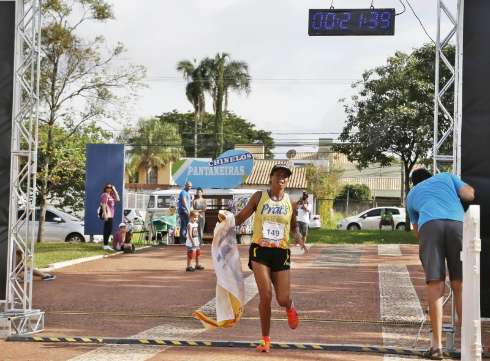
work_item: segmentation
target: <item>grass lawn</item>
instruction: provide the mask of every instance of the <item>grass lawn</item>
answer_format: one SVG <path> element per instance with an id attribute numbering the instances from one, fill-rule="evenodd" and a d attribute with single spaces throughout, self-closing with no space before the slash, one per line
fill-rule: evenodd
<path id="1" fill-rule="evenodd" d="M 375 230 L 348 231 L 342 230 L 336 230 L 320 228 L 309 230 L 307 242 L 312 243 L 339 244 L 418 244 L 417 240 L 412 232 L 383 230 L 382 232 Z"/>
<path id="2" fill-rule="evenodd" d="M 381 232 L 377 231 L 346 231 L 321 228 L 309 230 L 308 243 L 343 244 L 417 244 L 418 242 L 412 232 L 398 231 L 389 231 L 385 230 Z M 103 250 L 101 243 L 70 243 L 63 242 L 59 243 L 37 243 L 35 246 L 35 268 L 41 268 L 46 267 L 50 264 L 80 258 L 111 253 Z M 135 240 L 136 246 L 143 245 L 146 242 Z"/>
<path id="3" fill-rule="evenodd" d="M 37 243 L 35 246 L 35 268 L 41 268 L 46 267 L 50 264 L 63 261 L 92 256 L 108 254 L 109 252 L 102 250 L 102 243 L 69 243 L 63 242 L 61 243 Z"/>

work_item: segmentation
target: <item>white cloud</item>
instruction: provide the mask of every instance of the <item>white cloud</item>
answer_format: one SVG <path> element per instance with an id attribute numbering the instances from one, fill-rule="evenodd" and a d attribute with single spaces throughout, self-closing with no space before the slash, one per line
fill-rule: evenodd
<path id="1" fill-rule="evenodd" d="M 135 117 L 158 114 L 175 109 L 182 111 L 192 110 L 183 93 L 185 84 L 175 70 L 176 63 L 182 59 L 202 58 L 222 51 L 230 53 L 233 58 L 248 62 L 253 79 L 251 96 L 232 96 L 229 108 L 256 124 L 258 128 L 270 130 L 317 132 L 336 132 L 341 130 L 344 120 L 344 112 L 337 99 L 351 95 L 350 80 L 359 78 L 364 70 L 381 64 L 396 50 L 408 51 L 429 41 L 408 7 L 405 13 L 397 18 L 396 35 L 392 37 L 307 37 L 308 8 L 324 8 L 330 6 L 330 1 L 322 0 L 146 0 L 116 0 L 114 6 L 117 20 L 102 26 L 95 26 L 90 29 L 91 34 L 104 34 L 110 42 L 122 41 L 128 49 L 127 57 L 130 62 L 146 65 L 150 78 L 149 89 L 144 90 L 136 108 Z M 437 0 L 409 0 L 433 37 L 435 37 Z M 339 8 L 369 7 L 371 0 L 335 0 L 334 5 Z M 399 0 L 374 0 L 375 7 L 396 7 L 399 12 L 402 8 Z M 163 80 L 158 76 L 177 77 Z M 305 79 L 323 79 L 318 81 L 309 81 Z M 303 79 L 297 81 L 284 79 Z"/>

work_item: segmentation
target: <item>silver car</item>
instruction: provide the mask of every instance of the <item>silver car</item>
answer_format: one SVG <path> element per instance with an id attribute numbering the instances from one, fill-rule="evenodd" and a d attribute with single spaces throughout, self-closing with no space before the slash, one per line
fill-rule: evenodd
<path id="1" fill-rule="evenodd" d="M 89 241 L 89 237 L 84 235 L 84 223 L 78 218 L 72 215 L 66 213 L 53 207 L 48 207 L 46 213 L 44 232 L 44 240 L 48 242 L 82 242 Z M 40 209 L 36 209 L 35 220 L 34 224 L 35 236 L 37 239 Z M 22 215 L 23 210 L 19 210 L 19 216 Z"/>
<path id="2" fill-rule="evenodd" d="M 395 227 L 397 230 L 401 230 L 405 228 L 405 221 L 406 213 L 404 208 L 396 207 L 376 207 L 378 208 L 373 208 L 360 213 L 360 214 L 342 219 L 337 225 L 337 229 L 342 230 L 378 230 L 381 219 L 381 215 L 388 210 L 392 214 Z"/>

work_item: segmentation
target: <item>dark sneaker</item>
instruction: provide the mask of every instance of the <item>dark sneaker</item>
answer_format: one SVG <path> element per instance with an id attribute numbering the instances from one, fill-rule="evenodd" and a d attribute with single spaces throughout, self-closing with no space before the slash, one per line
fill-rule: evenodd
<path id="1" fill-rule="evenodd" d="M 56 279 L 56 276 L 54 275 L 49 274 L 42 277 L 43 282 L 44 281 L 50 281 Z"/>
<path id="2" fill-rule="evenodd" d="M 196 265 L 195 268 L 195 270 L 204 270 L 205 268 L 204 267 L 200 265 Z"/>
<path id="3" fill-rule="evenodd" d="M 194 268 L 190 266 L 191 267 L 187 267 L 186 270 L 186 272 L 193 272 L 196 270 Z"/>
<path id="4" fill-rule="evenodd" d="M 435 360 L 443 360 L 444 358 L 443 352 L 441 349 L 437 349 L 431 348 L 429 350 L 424 353 L 423 357 L 428 359 Z"/>

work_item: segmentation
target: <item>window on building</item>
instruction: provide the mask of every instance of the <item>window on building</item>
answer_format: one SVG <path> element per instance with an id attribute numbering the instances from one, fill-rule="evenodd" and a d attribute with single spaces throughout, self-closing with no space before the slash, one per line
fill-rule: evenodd
<path id="1" fill-rule="evenodd" d="M 156 167 L 151 167 L 147 172 L 147 184 L 157 184 L 158 182 L 158 168 Z"/>

